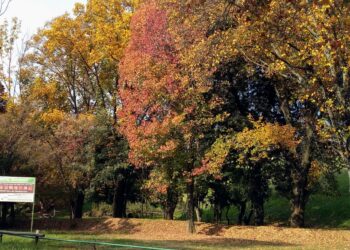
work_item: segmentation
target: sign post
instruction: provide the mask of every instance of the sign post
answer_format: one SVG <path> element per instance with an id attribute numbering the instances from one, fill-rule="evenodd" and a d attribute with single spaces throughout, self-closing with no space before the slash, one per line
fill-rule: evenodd
<path id="1" fill-rule="evenodd" d="M 31 233 L 33 230 L 34 215 L 35 195 L 35 187 L 36 181 L 35 177 L 18 177 L 0 176 L 0 202 L 8 202 L 29 203 L 33 203 L 32 208 L 31 229 Z"/>

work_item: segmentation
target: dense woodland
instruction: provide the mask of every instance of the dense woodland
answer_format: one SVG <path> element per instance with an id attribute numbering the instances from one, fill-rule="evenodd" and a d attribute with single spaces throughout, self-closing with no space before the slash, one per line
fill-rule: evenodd
<path id="1" fill-rule="evenodd" d="M 1 175 L 20 176 L 35 176 L 37 180 L 37 210 L 56 206 L 69 210 L 71 220 L 82 218 L 84 203 L 110 203 L 113 217 L 127 217 L 127 207 L 131 204 L 151 204 L 162 208 L 165 219 L 174 219 L 175 208 L 185 200 L 189 232 L 195 232 L 194 221 L 201 219 L 201 203 L 212 207 L 218 222 L 225 208 L 236 207 L 239 211 L 238 224 L 264 225 L 264 204 L 273 190 L 290 201 L 290 226 L 304 227 L 305 211 L 310 195 L 317 192 L 333 195 L 337 193 L 336 175 L 341 169 L 350 168 L 350 74 L 350 2 L 345 0 L 133 0 L 88 0 L 86 5 L 76 4 L 73 12 L 53 19 L 28 40 L 21 39 L 19 32 L 20 22 L 16 19 L 2 24 L 0 28 L 1 61 L 0 76 L 0 165 Z M 24 206 L 2 203 L 1 222 L 4 227 Z M 15 57 L 16 44 L 21 42 L 21 49 Z"/>

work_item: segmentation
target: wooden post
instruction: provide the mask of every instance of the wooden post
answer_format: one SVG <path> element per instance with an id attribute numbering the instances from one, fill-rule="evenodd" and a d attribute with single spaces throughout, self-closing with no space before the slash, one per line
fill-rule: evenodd
<path id="1" fill-rule="evenodd" d="M 34 221 L 34 217 L 35 203 L 35 198 L 36 184 L 36 180 L 34 177 L 34 188 L 33 193 L 34 191 L 33 202 L 32 209 L 31 224 L 31 232 L 33 232 Z"/>
<path id="2" fill-rule="evenodd" d="M 32 209 L 31 222 L 31 231 L 29 232 L 33 232 L 34 218 L 34 212 L 35 206 L 35 202 L 33 201 Z"/>

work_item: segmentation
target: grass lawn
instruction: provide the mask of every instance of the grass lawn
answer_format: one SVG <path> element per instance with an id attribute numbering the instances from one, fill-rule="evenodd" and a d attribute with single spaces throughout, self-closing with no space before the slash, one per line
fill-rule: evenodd
<path id="1" fill-rule="evenodd" d="M 256 240 L 236 238 L 222 237 L 201 238 L 193 235 L 192 239 L 180 240 L 139 240 L 123 239 L 123 236 L 116 234 L 93 235 L 67 232 L 68 233 L 52 234 L 47 235 L 47 237 L 61 239 L 67 239 L 95 241 L 102 241 L 119 244 L 125 244 L 172 249 L 195 250 L 199 250 L 220 249 L 224 250 L 235 249 L 314 249 L 350 249 L 350 242 L 343 239 L 340 241 L 335 240 L 331 245 L 324 244 L 318 244 L 317 241 L 308 241 L 303 244 L 299 242 L 293 243 L 286 242 L 277 240 L 272 241 L 271 239 L 261 240 Z M 136 248 L 120 247 L 95 246 L 87 244 L 82 244 L 68 243 L 44 240 L 40 240 L 38 245 L 36 246 L 33 240 L 20 238 L 9 236 L 4 236 L 3 242 L 1 243 L 0 248 L 5 250 L 26 249 L 134 249 Z M 321 232 L 318 237 L 323 237 Z"/>
<path id="2" fill-rule="evenodd" d="M 120 247 L 104 246 L 82 243 L 78 243 L 66 242 L 50 240 L 39 240 L 39 243 L 36 245 L 34 240 L 30 239 L 16 237 L 10 236 L 4 236 L 3 242 L 0 245 L 0 249 L 8 250 L 23 249 L 88 249 L 116 249 L 114 248 L 123 249 L 134 249 L 136 248 Z M 118 235 L 107 235 L 99 236 L 87 234 L 75 234 L 70 232 L 68 233 L 52 234 L 46 236 L 53 239 L 76 240 L 91 241 L 112 243 L 124 245 L 142 246 L 151 247 L 165 247 L 169 244 L 166 241 L 162 242 L 148 242 L 133 240 L 128 240 L 118 239 Z M 176 248 L 179 249 L 184 249 L 182 248 Z"/>
<path id="3" fill-rule="evenodd" d="M 349 182 L 347 171 L 344 170 L 338 175 L 337 179 L 339 187 L 339 194 L 332 196 L 328 196 L 321 194 L 315 194 L 310 197 L 306 208 L 305 223 L 307 227 L 324 228 L 335 228 L 350 229 L 350 205 Z M 269 198 L 265 204 L 265 220 L 267 224 L 272 224 L 277 223 L 288 224 L 288 220 L 290 215 L 290 205 L 288 200 L 274 193 Z M 203 216 L 203 220 L 207 222 L 214 221 L 213 209 L 205 209 Z M 235 223 L 238 216 L 238 210 L 233 207 L 230 210 L 229 215 L 231 223 Z M 221 223 L 227 223 L 224 219 Z"/>
<path id="4" fill-rule="evenodd" d="M 313 194 L 310 198 L 306 208 L 305 220 L 306 226 L 321 228 L 337 228 L 350 229 L 350 205 L 349 182 L 347 171 L 343 170 L 338 176 L 337 179 L 339 187 L 339 195 L 329 196 L 318 194 Z M 290 214 L 290 207 L 288 201 L 274 194 L 268 201 L 265 206 L 266 212 L 266 219 L 268 223 L 270 222 L 287 221 Z"/>

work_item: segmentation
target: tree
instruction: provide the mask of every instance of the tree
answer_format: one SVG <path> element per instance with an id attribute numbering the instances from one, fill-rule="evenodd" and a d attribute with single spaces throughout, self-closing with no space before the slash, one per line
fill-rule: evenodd
<path id="1" fill-rule="evenodd" d="M 259 67 L 267 77 L 276 79 L 273 86 L 278 97 L 284 122 L 298 129 L 298 134 L 303 135 L 298 151 L 298 166 L 291 173 L 293 189 L 291 225 L 296 226 L 302 226 L 304 222 L 304 210 L 309 194 L 306 190 L 308 185 L 308 178 L 316 152 L 314 148 L 321 148 L 316 144 L 324 142 L 316 130 L 321 117 L 329 122 L 329 112 L 323 112 L 319 113 L 326 100 L 335 97 L 330 93 L 337 93 L 337 84 L 331 84 L 331 90 L 326 90 L 326 96 L 323 94 L 326 86 L 331 82 L 335 83 L 340 82 L 333 77 L 331 68 L 340 61 L 341 55 L 340 47 L 332 45 L 331 41 L 340 40 L 346 44 L 347 39 L 345 35 L 338 39 L 331 37 L 338 33 L 331 28 L 343 29 L 337 24 L 345 22 L 348 3 L 342 1 L 316 2 L 264 1 L 246 1 L 240 2 L 219 0 L 217 1 L 194 1 L 184 2 L 162 1 L 168 8 L 172 14 L 172 24 L 178 27 L 177 38 L 183 48 L 188 48 L 187 57 L 188 64 L 192 71 L 194 76 L 205 81 L 211 78 L 213 71 L 220 65 L 242 57 L 252 69 Z M 339 139 L 333 134 L 332 138 L 338 145 Z M 338 76 L 343 75 L 341 67 L 338 67 Z M 333 26 L 337 19 L 342 21 Z M 330 57 L 331 51 L 336 59 Z M 334 104 L 340 101 L 329 101 Z M 322 30 L 321 35 L 315 34 Z M 189 34 L 191 39 L 185 39 Z M 184 29 L 180 32 L 181 25 Z M 334 17 L 329 19 L 327 15 Z"/>
<path id="2" fill-rule="evenodd" d="M 198 169 L 204 150 L 209 145 L 209 140 L 206 135 L 216 121 L 220 120 L 220 116 L 216 117 L 209 111 L 216 105 L 215 98 L 205 101 L 205 93 L 209 90 L 205 84 L 195 82 L 187 73 L 180 60 L 180 55 L 176 50 L 175 41 L 169 32 L 166 11 L 158 7 L 154 1 L 150 1 L 138 8 L 134 15 L 131 24 L 132 36 L 120 66 L 121 76 L 121 87 L 119 91 L 122 102 L 122 106 L 118 113 L 120 118 L 121 132 L 127 139 L 131 148 L 130 156 L 133 163 L 139 166 L 152 166 L 171 170 L 183 178 L 187 187 L 189 232 L 194 233 L 194 196 L 195 176 L 199 173 Z M 161 169 L 161 173 L 167 173 Z"/>
<path id="3" fill-rule="evenodd" d="M 18 84 L 17 80 L 15 76 L 16 71 L 16 67 L 14 58 L 15 52 L 15 44 L 18 39 L 20 28 L 20 22 L 14 17 L 10 23 L 6 19 L 0 27 L 0 80 L 7 94 L 10 98 L 16 95 L 18 91 Z M 0 16 L 1 14 L 1 8 L 4 3 L 0 3 Z"/>
<path id="4" fill-rule="evenodd" d="M 70 117 L 56 110 L 52 110 L 42 114 L 38 118 L 38 123 L 44 127 L 43 132 L 43 138 L 50 146 L 51 150 L 49 156 L 51 161 L 55 168 L 53 170 L 56 177 L 62 179 L 64 191 L 67 195 L 67 200 L 71 213 L 71 219 L 77 219 L 82 218 L 82 214 L 85 195 L 85 190 L 88 188 L 91 177 L 92 161 L 91 134 L 94 127 L 94 117 L 87 115 L 81 115 L 78 117 Z"/>
<path id="5" fill-rule="evenodd" d="M 0 113 L 4 113 L 6 108 L 6 98 L 4 94 L 4 88 L 1 83 L 0 88 Z"/>
<path id="6" fill-rule="evenodd" d="M 80 4 L 75 5 L 73 16 L 67 14 L 54 19 L 36 34 L 30 43 L 30 47 L 22 61 L 25 66 L 21 72 L 21 77 L 26 79 L 23 83 L 24 98 L 35 105 L 38 110 L 35 117 L 42 128 L 52 149 L 51 159 L 55 164 L 57 172 L 60 176 L 66 176 L 65 190 L 68 194 L 73 217 L 81 218 L 82 214 L 82 207 L 86 190 L 89 186 L 92 170 L 100 179 L 103 175 L 108 183 L 110 176 L 118 175 L 125 179 L 130 177 L 128 171 L 124 172 L 125 164 L 123 157 L 111 160 L 113 150 L 120 150 L 121 156 L 127 152 L 127 147 L 123 140 L 118 134 L 116 124 L 117 120 L 116 111 L 119 102 L 117 92 L 119 74 L 117 65 L 123 54 L 124 49 L 129 38 L 129 23 L 135 5 L 134 1 L 109 0 L 101 4 L 100 1 L 90 0 L 86 5 Z M 101 123 L 94 123 L 95 115 L 103 113 L 105 119 L 112 122 L 108 124 L 108 129 L 103 130 L 106 134 L 99 135 L 107 141 L 93 140 L 95 135 L 101 132 Z M 107 175 L 103 165 L 113 162 L 114 170 Z M 113 190 L 119 190 L 117 181 L 109 187 Z M 100 151 L 109 152 L 101 158 Z M 70 146 L 75 146 L 74 150 L 68 151 Z M 111 144 L 118 148 L 109 149 Z M 98 161 L 92 162 L 98 154 Z M 125 207 L 122 213 L 125 218 Z M 66 131 L 62 126 L 67 126 Z"/>
<path id="7" fill-rule="evenodd" d="M 34 51 L 31 56 L 32 62 L 37 68 L 37 77 L 59 83 L 61 88 L 66 91 L 71 110 L 75 113 L 87 112 L 98 109 L 105 109 L 110 110 L 115 113 L 118 102 L 117 98 L 118 72 L 117 65 L 123 54 L 124 49 L 129 38 L 129 24 L 134 6 L 133 1 L 127 1 L 113 0 L 105 1 L 102 5 L 99 1 L 89 0 L 86 5 L 76 4 L 74 11 L 74 16 L 72 17 L 67 14 L 54 19 L 34 37 L 32 44 Z"/>
<path id="8" fill-rule="evenodd" d="M 127 217 L 126 208 L 127 202 L 131 201 L 135 201 L 139 199 L 138 195 L 139 191 L 139 176 L 138 172 L 128 161 L 128 145 L 125 139 L 120 134 L 116 134 L 112 117 L 108 114 L 104 113 L 99 113 L 97 116 L 97 123 L 93 134 L 94 160 L 93 177 L 91 180 L 90 195 L 93 201 L 106 201 L 112 204 L 112 216 L 116 218 L 123 218 Z"/>
<path id="9" fill-rule="evenodd" d="M 38 130 L 34 123 L 32 122 L 30 109 L 26 105 L 22 105 L 14 103 L 13 99 L 7 99 L 7 105 L 5 113 L 0 114 L 0 139 L 1 143 L 0 150 L 0 171 L 2 176 L 32 176 L 37 173 L 38 159 L 42 159 L 47 153 L 47 147 L 36 140 L 38 132 Z M 15 216 L 14 203 L 7 203 L 1 202 L 2 208 L 1 227 L 8 227 L 8 209 L 11 208 L 10 217 L 10 223 L 14 222 Z M 29 148 L 28 145 L 32 145 Z"/>

